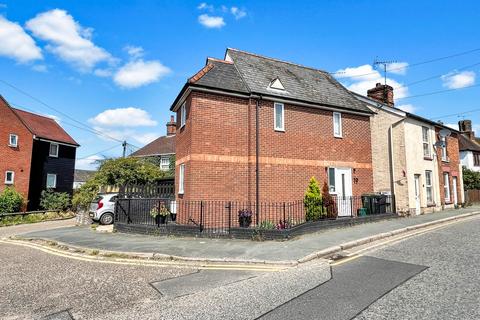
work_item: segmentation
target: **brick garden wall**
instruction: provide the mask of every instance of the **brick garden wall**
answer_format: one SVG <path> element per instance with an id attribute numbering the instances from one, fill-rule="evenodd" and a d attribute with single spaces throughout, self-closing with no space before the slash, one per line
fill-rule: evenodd
<path id="1" fill-rule="evenodd" d="M 323 110 L 285 104 L 285 132 L 274 132 L 274 119 L 273 102 L 262 100 L 260 112 L 260 201 L 288 201 L 302 199 L 309 180 L 313 175 L 323 184 L 326 180 L 326 171 L 329 166 L 352 168 L 353 194 L 358 195 L 373 190 L 371 142 L 369 117 L 342 113 L 343 138 L 334 138 L 332 112 Z M 179 198 L 194 200 L 255 200 L 255 100 L 205 93 L 193 92 L 187 99 L 187 119 L 185 127 L 177 131 L 176 151 L 177 169 L 176 190 L 178 190 L 178 165 L 182 163 L 186 164 L 185 194 Z"/>

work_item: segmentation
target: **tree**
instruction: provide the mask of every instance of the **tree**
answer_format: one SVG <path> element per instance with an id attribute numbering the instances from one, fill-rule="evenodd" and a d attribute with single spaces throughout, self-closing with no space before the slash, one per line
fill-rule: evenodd
<path id="1" fill-rule="evenodd" d="M 131 157 L 126 158 L 110 159 L 101 162 L 98 171 L 83 185 L 75 193 L 72 201 L 74 206 L 86 209 L 95 198 L 101 186 L 110 186 L 132 184 L 145 184 L 154 183 L 167 176 L 168 172 L 162 171 L 159 166 L 146 159 Z"/>
<path id="2" fill-rule="evenodd" d="M 306 211 L 306 221 L 313 221 L 317 220 L 321 218 L 325 215 L 322 205 L 322 196 L 320 190 L 318 181 L 313 176 L 309 182 L 305 195 L 304 199 L 304 203 Z"/>
<path id="3" fill-rule="evenodd" d="M 476 190 L 480 189 L 480 172 L 473 171 L 469 169 L 464 166 L 463 169 L 463 177 L 464 189 L 467 190 Z"/>

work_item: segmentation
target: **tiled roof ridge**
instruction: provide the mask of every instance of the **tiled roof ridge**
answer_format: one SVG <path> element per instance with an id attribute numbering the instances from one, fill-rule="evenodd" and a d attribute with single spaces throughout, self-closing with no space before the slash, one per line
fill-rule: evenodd
<path id="1" fill-rule="evenodd" d="M 188 83 L 194 83 L 201 79 L 204 75 L 210 71 L 214 66 L 213 64 L 209 63 L 194 75 L 190 78 L 188 79 Z"/>

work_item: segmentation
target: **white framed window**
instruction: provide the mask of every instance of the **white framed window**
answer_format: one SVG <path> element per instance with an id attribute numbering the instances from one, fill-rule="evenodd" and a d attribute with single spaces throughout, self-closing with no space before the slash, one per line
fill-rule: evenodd
<path id="1" fill-rule="evenodd" d="M 160 160 L 160 169 L 164 171 L 168 171 L 170 167 L 170 157 L 168 156 L 162 156 Z"/>
<path id="2" fill-rule="evenodd" d="M 336 192 L 335 185 L 335 168 L 328 168 L 328 177 L 329 193 L 334 193 Z"/>
<path id="3" fill-rule="evenodd" d="M 56 174 L 52 174 L 48 173 L 47 175 L 46 184 L 46 188 L 56 188 L 57 176 Z"/>
<path id="4" fill-rule="evenodd" d="M 5 174 L 5 181 L 4 179 L 5 184 L 10 184 L 8 185 L 14 184 L 14 178 L 15 174 L 14 171 L 6 171 Z"/>
<path id="5" fill-rule="evenodd" d="M 427 204 L 433 204 L 433 183 L 432 178 L 433 180 L 432 171 L 427 170 L 426 172 L 425 170 L 425 182 L 426 194 Z"/>
<path id="6" fill-rule="evenodd" d="M 449 175 L 448 173 L 444 173 L 444 192 L 445 202 L 450 202 L 450 188 L 449 179 Z"/>
<path id="7" fill-rule="evenodd" d="M 447 146 L 447 141 L 445 137 L 442 137 L 441 140 L 443 143 L 441 149 L 442 162 L 443 161 L 448 161 Z"/>
<path id="8" fill-rule="evenodd" d="M 284 121 L 284 104 L 275 102 L 274 105 L 274 127 L 275 131 L 283 131 L 285 130 Z"/>
<path id="9" fill-rule="evenodd" d="M 334 137 L 338 137 L 341 138 L 342 136 L 342 120 L 341 113 L 337 112 L 333 112 L 333 131 Z"/>
<path id="10" fill-rule="evenodd" d="M 431 156 L 430 139 L 429 132 L 429 128 L 427 127 L 422 127 L 422 133 L 423 149 L 423 153 L 424 157 L 430 158 Z"/>
<path id="11" fill-rule="evenodd" d="M 179 188 L 178 193 L 180 194 L 184 194 L 184 182 L 185 168 L 185 164 L 180 164 L 179 169 Z"/>
<path id="12" fill-rule="evenodd" d="M 56 143 L 50 143 L 49 152 L 49 156 L 52 157 L 58 157 L 59 145 Z"/>
<path id="13" fill-rule="evenodd" d="M 186 102 L 184 102 L 181 107 L 180 110 L 180 127 L 181 129 L 184 125 L 185 127 L 186 119 Z"/>
<path id="14" fill-rule="evenodd" d="M 10 134 L 9 137 L 9 146 L 12 147 L 17 147 L 18 145 L 18 135 L 14 134 Z"/>

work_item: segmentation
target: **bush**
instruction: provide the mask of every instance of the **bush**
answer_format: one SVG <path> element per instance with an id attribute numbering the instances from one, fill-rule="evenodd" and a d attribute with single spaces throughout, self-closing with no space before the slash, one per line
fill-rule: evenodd
<path id="1" fill-rule="evenodd" d="M 306 211 L 306 221 L 314 221 L 324 217 L 326 214 L 323 209 L 322 204 L 322 197 L 319 186 L 318 181 L 313 176 L 310 180 L 304 199 L 304 203 Z"/>
<path id="2" fill-rule="evenodd" d="M 50 189 L 46 190 L 43 190 L 41 193 L 40 205 L 43 209 L 48 210 L 53 210 L 64 211 L 69 208 L 71 203 L 70 199 L 70 195 L 67 193 L 55 192 Z"/>
<path id="3" fill-rule="evenodd" d="M 24 197 L 13 188 L 8 187 L 1 193 L 0 194 L 0 213 L 9 213 L 20 212 L 21 209 L 25 202 Z"/>
<path id="4" fill-rule="evenodd" d="M 324 207 L 326 211 L 327 217 L 332 218 L 336 218 L 338 214 L 336 206 L 336 203 L 334 199 L 330 194 L 328 186 L 326 182 L 324 182 L 324 184 L 322 188 L 323 207 Z"/>

